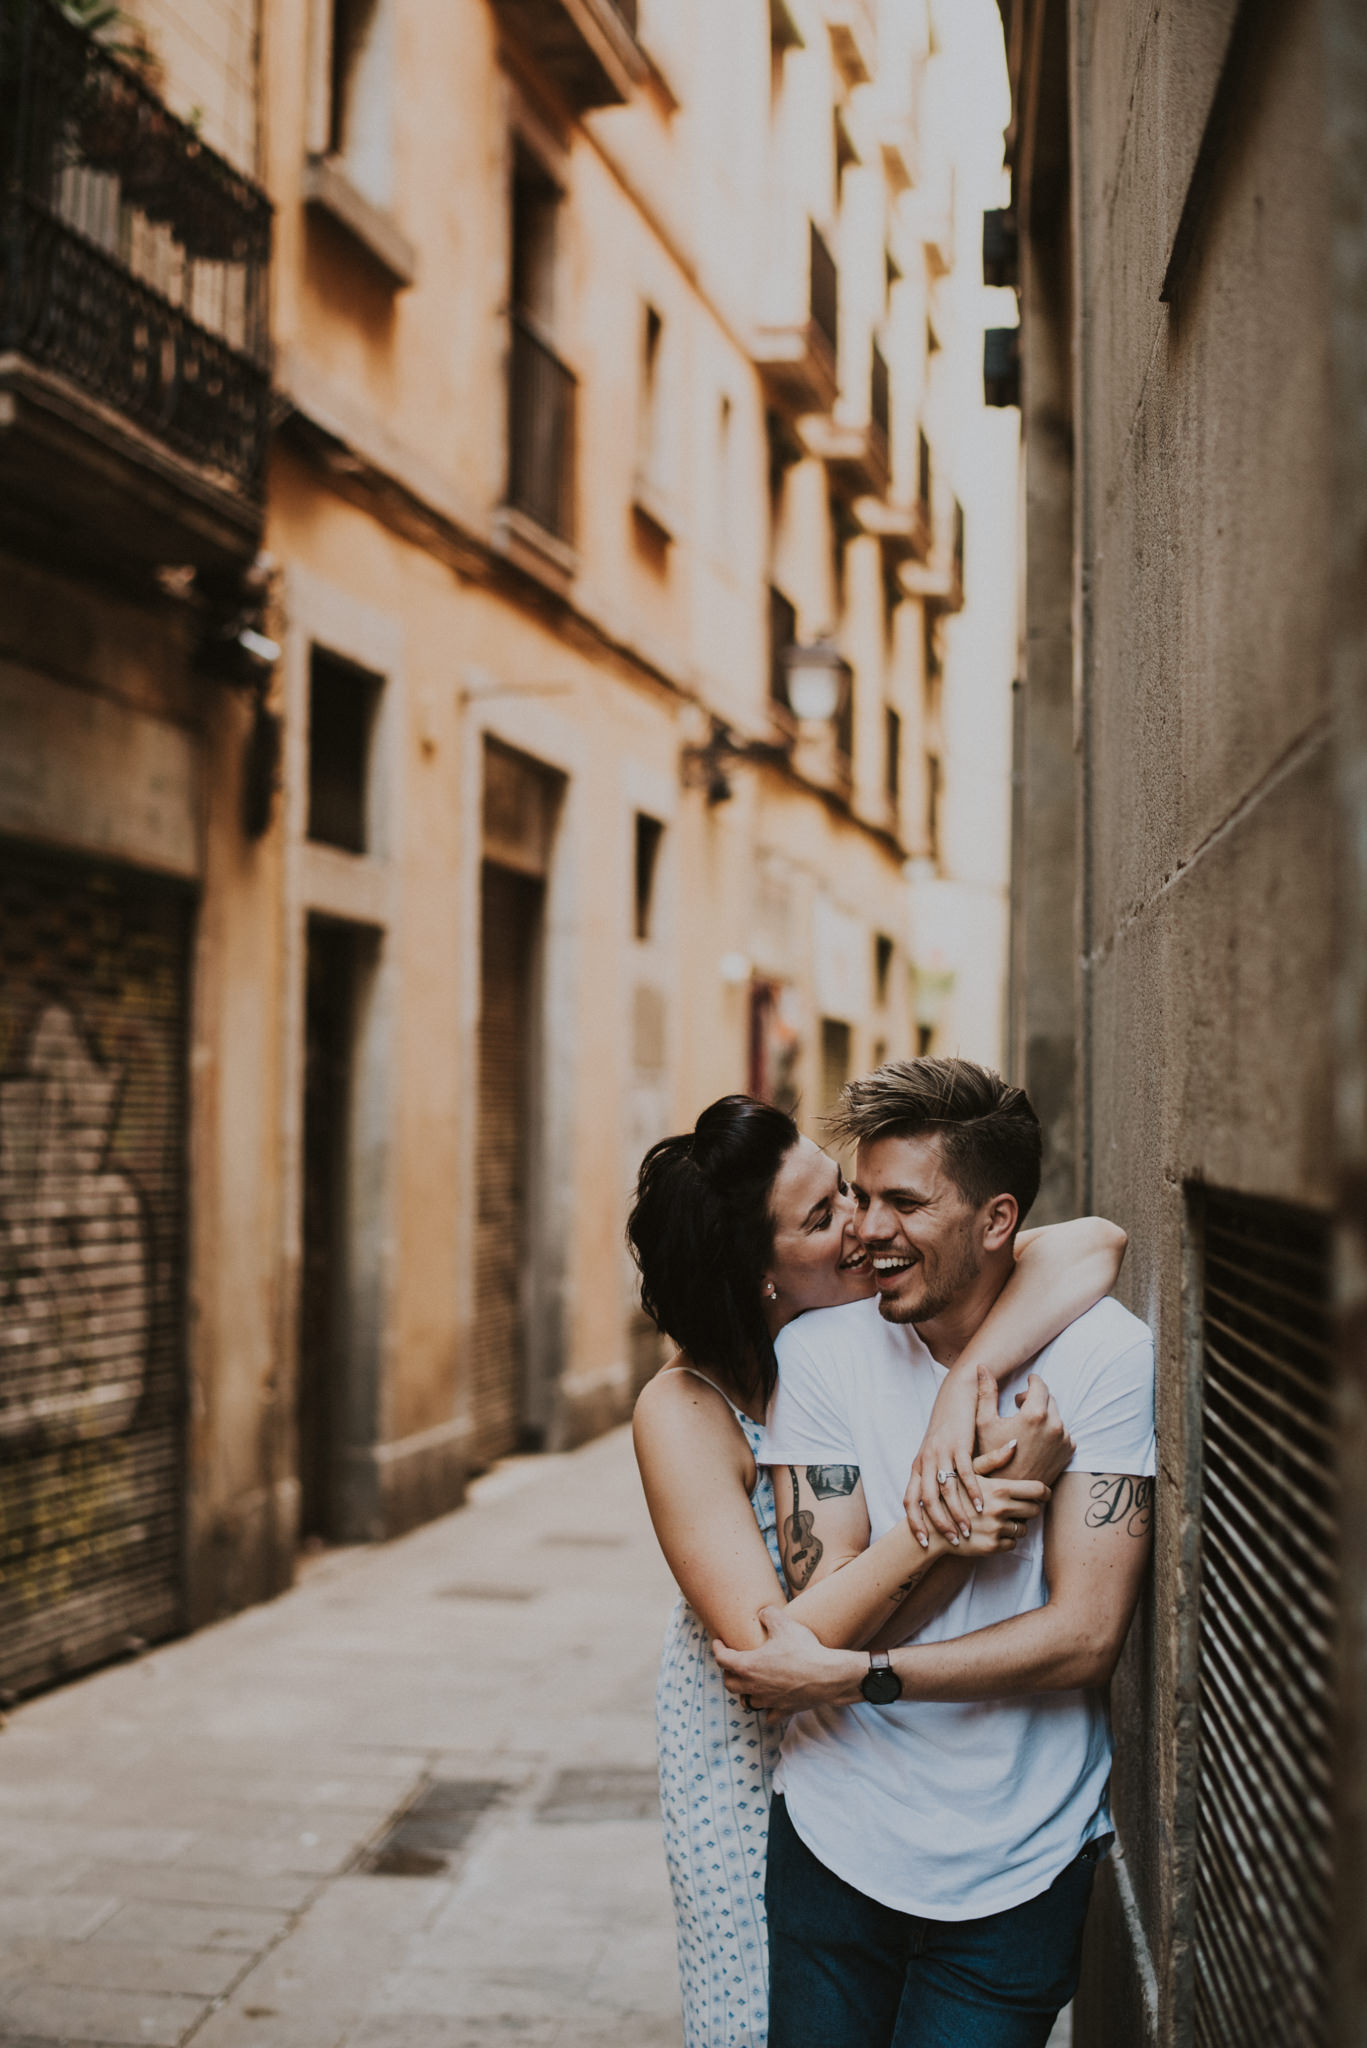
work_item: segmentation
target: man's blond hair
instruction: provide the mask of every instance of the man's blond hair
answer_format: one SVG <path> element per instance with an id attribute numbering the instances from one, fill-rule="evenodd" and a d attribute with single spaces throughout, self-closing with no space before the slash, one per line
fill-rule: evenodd
<path id="1" fill-rule="evenodd" d="M 976 1208 L 1004 1192 L 1015 1197 L 1022 1221 L 1038 1193 L 1042 1152 L 1042 1128 L 1025 1092 L 993 1071 L 961 1058 L 921 1058 L 890 1062 L 846 1086 L 826 1126 L 838 1143 L 861 1145 L 882 1138 L 940 1134 L 945 1169 L 967 1202 Z"/>

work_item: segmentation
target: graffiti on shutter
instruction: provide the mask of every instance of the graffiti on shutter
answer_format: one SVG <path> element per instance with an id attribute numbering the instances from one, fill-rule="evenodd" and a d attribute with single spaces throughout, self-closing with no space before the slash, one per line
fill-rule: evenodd
<path id="1" fill-rule="evenodd" d="M 150 1640 L 174 1630 L 179 1618 L 181 1491 L 184 984 L 187 916 L 181 892 L 78 863 L 7 848 L 0 852 L 0 1597 L 0 1685 L 17 1692 L 100 1661 L 135 1639 Z"/>

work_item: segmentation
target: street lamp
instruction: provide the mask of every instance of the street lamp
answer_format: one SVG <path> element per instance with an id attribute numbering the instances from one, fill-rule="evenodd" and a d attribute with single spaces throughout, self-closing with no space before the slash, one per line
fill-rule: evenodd
<path id="1" fill-rule="evenodd" d="M 851 678 L 851 667 L 830 639 L 821 638 L 807 645 L 795 645 L 784 649 L 781 658 L 789 705 L 795 717 L 802 723 L 818 723 L 834 720 L 842 708 Z"/>
<path id="2" fill-rule="evenodd" d="M 808 645 L 794 645 L 783 650 L 780 657 L 788 705 L 800 725 L 826 724 L 838 717 L 851 681 L 851 667 L 831 641 L 822 638 Z M 682 761 L 684 786 L 705 788 L 709 805 L 727 801 L 732 793 L 727 767 L 735 763 L 787 766 L 791 763 L 794 741 L 790 735 L 777 742 L 757 741 L 735 734 L 727 722 L 713 716 L 708 740 L 704 744 L 684 747 Z"/>

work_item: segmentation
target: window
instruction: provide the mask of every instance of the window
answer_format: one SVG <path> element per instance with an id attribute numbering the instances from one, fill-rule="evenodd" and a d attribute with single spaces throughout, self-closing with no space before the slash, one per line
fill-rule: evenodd
<path id="1" fill-rule="evenodd" d="M 351 184 L 377 207 L 388 208 L 393 200 L 393 28 L 391 0 L 329 0 L 329 63 L 327 85 L 326 153 L 343 165 Z"/>
<path id="2" fill-rule="evenodd" d="M 887 706 L 885 712 L 885 788 L 889 802 L 895 807 L 899 801 L 901 781 L 901 716 L 893 706 Z"/>
<path id="3" fill-rule="evenodd" d="M 881 1006 L 886 1003 L 889 991 L 891 969 L 895 948 L 893 939 L 886 934 L 877 933 L 874 940 L 874 979 L 876 1003 Z"/>
<path id="4" fill-rule="evenodd" d="M 770 690 L 771 702 L 787 707 L 788 701 L 786 675 L 782 657 L 785 650 L 795 644 L 797 635 L 797 610 L 779 589 L 771 586 L 769 596 Z"/>
<path id="5" fill-rule="evenodd" d="M 637 941 L 646 942 L 652 937 L 653 918 L 659 853 L 664 831 L 663 823 L 646 814 L 638 812 L 635 817 L 634 881 L 634 930 Z"/>
<path id="6" fill-rule="evenodd" d="M 938 754 L 931 753 L 926 756 L 927 782 L 927 829 L 928 851 L 938 866 L 941 856 L 941 838 L 943 782 L 942 762 Z"/>
<path id="7" fill-rule="evenodd" d="M 719 400 L 717 422 L 714 530 L 718 554 L 724 560 L 729 561 L 732 550 L 734 530 L 733 455 L 733 410 L 731 398 L 723 393 Z"/>
<path id="8" fill-rule="evenodd" d="M 771 410 L 766 413 L 765 425 L 768 456 L 768 484 L 770 503 L 771 531 L 776 534 L 781 520 L 784 492 L 789 471 L 804 459 L 802 445 L 792 424 L 779 413 Z"/>
<path id="9" fill-rule="evenodd" d="M 359 855 L 372 851 L 373 826 L 369 799 L 374 735 L 383 680 L 316 645 L 310 655 L 307 838 Z"/>
<path id="10" fill-rule="evenodd" d="M 851 1069 L 851 1028 L 846 1022 L 824 1017 L 821 1022 L 821 1085 L 823 1114 L 832 1109 L 849 1078 Z"/>
<path id="11" fill-rule="evenodd" d="M 928 701 L 935 701 L 942 670 L 937 620 L 933 612 L 928 607 L 924 616 L 923 636 L 924 666 Z"/>
<path id="12" fill-rule="evenodd" d="M 843 615 L 846 602 L 846 550 L 851 541 L 858 537 L 861 530 L 852 510 L 843 498 L 832 494 L 829 501 L 833 608 L 837 619 Z"/>
<path id="13" fill-rule="evenodd" d="M 930 445 L 924 429 L 918 429 L 918 500 L 924 517 L 928 519 L 930 515 L 932 488 L 932 458 Z"/>
<path id="14" fill-rule="evenodd" d="M 558 186 L 531 151 L 518 144 L 514 154 L 512 202 L 511 300 L 514 312 L 535 324 L 548 339 L 553 330 L 555 310 L 555 281 L 558 213 L 561 197 Z"/>
<path id="15" fill-rule="evenodd" d="M 574 532 L 574 447 L 576 379 L 552 348 L 551 337 L 555 315 L 559 188 L 535 156 L 520 144 L 515 151 L 511 199 L 511 345 L 509 363 L 509 504 L 548 534 L 569 544 Z"/>
<path id="16" fill-rule="evenodd" d="M 782 92 L 784 78 L 784 63 L 788 50 L 804 48 L 804 39 L 786 0 L 769 0 L 770 32 L 770 90 L 771 112 L 775 111 Z"/>
<path id="17" fill-rule="evenodd" d="M 653 490 L 658 489 L 662 472 L 660 365 L 663 324 L 662 315 L 648 303 L 644 309 L 638 425 L 637 480 Z"/>

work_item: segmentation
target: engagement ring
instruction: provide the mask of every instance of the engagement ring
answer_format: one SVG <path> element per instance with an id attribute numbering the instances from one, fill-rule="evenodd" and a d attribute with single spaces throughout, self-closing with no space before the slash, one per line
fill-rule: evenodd
<path id="1" fill-rule="evenodd" d="M 938 1484 L 943 1488 L 950 1480 L 953 1476 L 952 1472 L 945 1470 L 939 1470 L 936 1475 Z"/>

